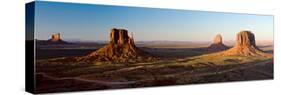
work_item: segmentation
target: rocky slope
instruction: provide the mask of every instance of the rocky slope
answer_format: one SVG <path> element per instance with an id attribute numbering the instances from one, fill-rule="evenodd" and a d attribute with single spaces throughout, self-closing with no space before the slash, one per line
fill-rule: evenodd
<path id="1" fill-rule="evenodd" d="M 78 60 L 83 61 L 93 62 L 94 61 L 102 61 L 119 62 L 129 62 L 146 61 L 151 60 L 153 59 L 151 55 L 135 46 L 133 36 L 129 37 L 128 35 L 128 31 L 124 29 L 120 29 L 112 28 L 110 34 L 110 40 L 108 44 L 101 48 L 85 56 L 78 58 Z"/>

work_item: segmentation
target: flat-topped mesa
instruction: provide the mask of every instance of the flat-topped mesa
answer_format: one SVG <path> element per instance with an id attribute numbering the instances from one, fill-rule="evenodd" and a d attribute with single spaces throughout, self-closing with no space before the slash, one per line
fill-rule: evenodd
<path id="1" fill-rule="evenodd" d="M 130 62 L 143 61 L 153 58 L 148 53 L 143 51 L 135 46 L 133 37 L 129 37 L 128 35 L 128 31 L 124 29 L 119 29 L 113 28 L 112 30 L 111 28 L 109 41 L 110 40 L 108 44 L 101 48 L 81 58 L 78 58 L 79 60 L 91 62 L 100 61 L 119 62 Z"/>
<path id="2" fill-rule="evenodd" d="M 213 42 L 208 48 L 209 50 L 214 51 L 219 51 L 228 49 L 228 47 L 227 46 L 223 44 L 222 40 L 222 36 L 219 34 L 217 34 L 213 40 Z"/>
<path id="3" fill-rule="evenodd" d="M 221 53 L 224 55 L 234 55 L 251 56 L 263 56 L 270 57 L 273 55 L 265 53 L 260 49 L 256 46 L 255 39 L 255 37 L 253 33 L 249 31 L 242 31 L 238 33 L 236 37 L 236 42 L 235 46 L 230 49 Z"/>
<path id="4" fill-rule="evenodd" d="M 113 28 L 112 30 L 111 28 L 110 37 L 110 44 L 115 44 L 120 46 L 128 44 L 131 46 L 135 47 L 133 36 L 132 34 L 132 37 L 129 37 L 128 35 L 128 31 L 124 29 L 119 29 Z"/>
<path id="5" fill-rule="evenodd" d="M 60 33 L 55 33 L 57 34 L 52 34 L 50 41 L 60 41 L 61 40 L 60 35 Z"/>
<path id="6" fill-rule="evenodd" d="M 255 37 L 253 33 L 249 31 L 242 31 L 238 33 L 236 37 L 236 43 L 235 47 L 253 47 L 259 49 L 256 47 L 255 38 Z"/>
<path id="7" fill-rule="evenodd" d="M 111 28 L 110 37 L 110 43 L 122 45 L 127 43 L 130 37 L 128 35 L 128 31 L 124 29 L 119 29 L 113 28 L 112 30 Z"/>
<path id="8" fill-rule="evenodd" d="M 57 34 L 52 34 L 51 38 L 46 41 L 46 42 L 40 44 L 70 44 L 67 42 L 62 40 L 61 37 L 60 33 L 55 33 Z"/>

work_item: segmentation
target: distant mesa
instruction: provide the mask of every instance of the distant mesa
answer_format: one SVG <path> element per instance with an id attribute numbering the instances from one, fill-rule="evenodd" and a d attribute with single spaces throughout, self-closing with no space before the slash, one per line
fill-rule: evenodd
<path id="1" fill-rule="evenodd" d="M 62 41 L 60 37 L 60 33 L 56 33 L 58 34 L 54 34 L 50 37 L 52 38 L 48 40 L 50 41 L 57 42 L 58 41 Z"/>
<path id="2" fill-rule="evenodd" d="M 52 34 L 51 39 L 47 40 L 48 43 L 55 44 L 67 44 L 67 42 L 62 40 L 60 36 L 60 33 L 55 33 L 57 34 Z"/>
<path id="3" fill-rule="evenodd" d="M 60 33 L 55 33 L 57 34 L 52 34 L 51 38 L 47 40 L 36 40 L 37 45 L 53 45 L 68 44 L 72 44 L 70 43 L 69 43 L 61 39 L 61 37 Z"/>
<path id="4" fill-rule="evenodd" d="M 217 34 L 214 39 L 212 44 L 208 47 L 208 50 L 215 51 L 220 51 L 228 49 L 230 47 L 227 47 L 227 46 L 223 44 L 222 40 L 222 36 L 219 34 Z"/>
<path id="5" fill-rule="evenodd" d="M 217 34 L 214 39 L 213 42 L 213 44 L 222 44 L 222 36 L 219 34 Z"/>
<path id="6" fill-rule="evenodd" d="M 110 39 L 109 43 L 103 47 L 85 56 L 78 58 L 78 60 L 89 61 L 89 62 L 98 61 L 103 61 L 120 62 L 132 62 L 143 61 L 152 59 L 152 57 L 151 55 L 135 46 L 133 35 L 130 38 L 128 35 L 128 31 L 124 29 L 118 29 L 115 28 L 111 29 L 109 37 Z"/>
<path id="7" fill-rule="evenodd" d="M 235 46 L 230 49 L 229 49 L 221 53 L 226 56 L 229 55 L 234 55 L 251 56 L 261 56 L 270 57 L 273 55 L 265 53 L 260 49 L 256 46 L 255 37 L 253 33 L 249 31 L 242 31 L 238 33 L 236 37 L 236 42 Z"/>
<path id="8" fill-rule="evenodd" d="M 51 38 L 47 40 L 36 40 L 36 44 L 39 45 L 56 45 L 67 44 L 71 44 L 73 43 L 69 43 L 61 39 L 61 37 L 60 33 L 55 33 L 57 34 L 52 34 Z"/>

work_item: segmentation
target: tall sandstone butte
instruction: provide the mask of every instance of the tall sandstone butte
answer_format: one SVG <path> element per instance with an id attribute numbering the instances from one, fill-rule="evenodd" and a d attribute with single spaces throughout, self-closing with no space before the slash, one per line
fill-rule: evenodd
<path id="1" fill-rule="evenodd" d="M 52 35 L 50 40 L 53 41 L 60 41 L 61 40 L 60 35 L 60 33 L 56 33 L 58 34 L 54 34 Z"/>
<path id="2" fill-rule="evenodd" d="M 272 57 L 272 55 L 270 54 L 265 53 L 260 49 L 256 46 L 255 37 L 253 33 L 249 31 L 242 31 L 238 33 L 236 37 L 236 42 L 235 46 L 230 49 L 229 49 L 221 53 L 226 56 L 229 55 L 234 55 L 251 56 L 259 56 Z"/>
<path id="3" fill-rule="evenodd" d="M 222 40 L 222 36 L 219 34 L 217 34 L 214 39 L 212 44 L 208 47 L 209 50 L 214 51 L 220 51 L 228 49 L 228 47 L 227 46 L 223 44 Z"/>
<path id="4" fill-rule="evenodd" d="M 128 35 L 128 31 L 124 29 L 118 29 L 115 28 L 111 29 L 109 40 L 110 40 L 108 44 L 101 48 L 96 51 L 93 52 L 79 59 L 81 60 L 93 62 L 91 61 L 102 61 L 119 62 L 129 62 L 144 61 L 149 60 L 152 58 L 151 55 L 146 52 L 143 51 L 137 47 L 135 45 L 133 37 L 129 37 Z"/>
<path id="5" fill-rule="evenodd" d="M 50 39 L 46 41 L 47 42 L 43 44 L 69 44 L 69 43 L 61 39 L 61 37 L 60 33 L 55 33 L 57 34 L 52 34 L 51 38 Z"/>

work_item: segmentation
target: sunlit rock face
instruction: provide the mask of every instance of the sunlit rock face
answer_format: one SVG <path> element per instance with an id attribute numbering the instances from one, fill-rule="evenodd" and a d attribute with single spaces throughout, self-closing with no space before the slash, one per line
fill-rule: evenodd
<path id="1" fill-rule="evenodd" d="M 255 39 L 255 35 L 250 31 L 241 31 L 237 34 L 236 38 L 236 42 L 235 46 L 228 50 L 224 52 L 223 51 L 223 55 L 232 55 L 253 56 L 272 56 L 272 55 L 264 53 L 263 51 L 256 46 Z"/>
<path id="2" fill-rule="evenodd" d="M 213 44 L 221 44 L 222 42 L 222 36 L 219 34 L 217 34 L 214 39 L 213 42 Z"/>
<path id="3" fill-rule="evenodd" d="M 129 37 L 128 32 L 127 30 L 123 29 L 118 29 L 114 28 L 110 30 L 109 40 L 110 40 L 108 44 L 101 48 L 96 51 L 93 52 L 86 56 L 79 58 L 79 60 L 89 61 L 103 61 L 120 62 L 129 62 L 144 61 L 152 59 L 152 57 L 148 53 L 143 51 L 135 46 L 133 36 Z"/>
<path id="4" fill-rule="evenodd" d="M 71 44 L 61 39 L 61 34 L 59 33 L 55 33 L 57 34 L 52 34 L 51 38 L 49 39 L 45 42 L 37 43 L 40 44 L 44 45 L 57 44 Z"/>
<path id="5" fill-rule="evenodd" d="M 220 51 L 228 49 L 228 47 L 227 46 L 223 44 L 222 40 L 222 36 L 219 34 L 218 34 L 214 37 L 213 42 L 208 48 L 210 51 Z"/>
<path id="6" fill-rule="evenodd" d="M 247 48 L 252 47 L 258 48 L 256 46 L 255 40 L 255 37 L 253 33 L 249 31 L 242 31 L 238 33 L 236 37 L 236 47 L 249 47 Z"/>
<path id="7" fill-rule="evenodd" d="M 56 41 L 60 41 L 61 40 L 60 35 L 60 33 L 56 33 L 58 34 L 54 34 L 52 35 L 50 40 L 55 42 Z"/>

